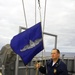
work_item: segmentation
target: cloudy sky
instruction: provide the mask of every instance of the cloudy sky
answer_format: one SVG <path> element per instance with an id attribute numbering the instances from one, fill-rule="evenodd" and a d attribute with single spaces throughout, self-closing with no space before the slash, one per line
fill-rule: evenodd
<path id="1" fill-rule="evenodd" d="M 45 32 L 57 35 L 58 37 L 58 41 L 57 48 L 61 50 L 61 52 L 75 52 L 75 0 L 47 0 L 47 5 L 45 23 L 45 27 L 44 32 Z M 19 26 L 21 26 L 26 27 L 24 19 L 24 16 L 22 4 L 22 0 L 0 0 L 0 49 L 6 44 L 8 43 L 9 44 L 11 39 L 12 39 L 13 36 L 19 33 Z M 34 25 L 35 23 L 35 0 L 24 0 L 25 7 L 27 20 L 27 27 L 30 27 Z M 49 36 L 45 35 L 44 37 L 44 41 L 45 51 L 51 51 L 51 50 L 54 46 L 54 37 Z M 44 10 L 45 0 L 41 0 L 41 6 L 42 26 L 43 28 Z M 36 1 L 37 6 L 36 11 L 37 11 L 37 15 L 36 19 L 38 23 L 39 21 L 39 15 L 38 2 Z"/>

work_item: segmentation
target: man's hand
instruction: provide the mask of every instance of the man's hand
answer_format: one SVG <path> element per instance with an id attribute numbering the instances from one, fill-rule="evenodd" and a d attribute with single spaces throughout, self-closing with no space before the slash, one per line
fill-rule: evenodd
<path id="1" fill-rule="evenodd" d="M 35 68 L 40 68 L 41 64 L 40 62 L 35 64 Z"/>

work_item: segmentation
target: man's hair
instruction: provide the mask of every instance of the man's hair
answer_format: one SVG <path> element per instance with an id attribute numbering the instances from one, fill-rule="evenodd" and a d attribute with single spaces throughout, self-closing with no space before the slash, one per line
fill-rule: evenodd
<path id="1" fill-rule="evenodd" d="M 54 48 L 54 49 L 51 50 L 56 50 L 59 55 L 60 53 L 59 49 Z"/>

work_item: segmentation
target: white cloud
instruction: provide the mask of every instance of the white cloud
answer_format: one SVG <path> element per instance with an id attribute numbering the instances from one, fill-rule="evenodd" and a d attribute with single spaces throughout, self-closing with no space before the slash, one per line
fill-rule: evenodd
<path id="1" fill-rule="evenodd" d="M 72 50 L 71 51 L 75 52 L 74 49 L 75 49 L 74 45 L 75 45 L 74 39 L 75 35 L 75 20 L 74 22 L 75 18 L 75 0 L 47 0 L 47 8 L 46 17 L 45 32 L 46 32 L 58 35 L 58 48 L 62 51 L 68 50 L 68 51 Z M 1 29 L 0 34 L 0 48 L 7 43 L 9 43 L 11 38 L 16 34 L 19 32 L 19 26 L 23 26 L 26 27 L 24 20 L 24 16 L 23 12 L 22 1 L 20 0 L 0 0 L 0 31 Z M 28 26 L 29 27 L 35 24 L 35 7 L 34 5 L 35 1 L 31 0 L 24 0 L 26 12 L 26 14 Z M 54 38 L 49 37 L 45 37 L 46 40 L 45 41 L 46 48 L 48 51 L 52 49 L 53 46 L 54 48 Z M 44 4 L 45 0 L 41 0 L 41 3 L 42 7 L 41 5 L 42 14 L 42 18 L 43 20 L 44 8 Z M 37 6 L 37 23 L 39 20 L 39 11 Z M 38 2 L 37 5 L 38 7 Z"/>

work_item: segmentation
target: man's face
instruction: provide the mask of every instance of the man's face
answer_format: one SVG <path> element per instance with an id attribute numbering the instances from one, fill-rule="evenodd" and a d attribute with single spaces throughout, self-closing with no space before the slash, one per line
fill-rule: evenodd
<path id="1" fill-rule="evenodd" d="M 52 59 L 54 60 L 59 58 L 60 56 L 60 54 L 56 51 L 58 50 L 52 50 L 51 55 Z"/>

